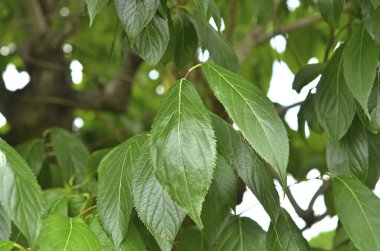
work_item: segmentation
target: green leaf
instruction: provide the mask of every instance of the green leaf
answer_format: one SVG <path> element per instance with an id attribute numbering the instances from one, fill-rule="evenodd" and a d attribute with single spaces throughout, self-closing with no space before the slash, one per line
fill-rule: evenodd
<path id="1" fill-rule="evenodd" d="M 183 210 L 174 203 L 167 193 L 162 187 L 155 176 L 151 160 L 150 151 L 150 144 L 146 143 L 142 149 L 139 157 L 134 160 L 133 191 L 134 205 L 140 219 L 145 224 L 147 228 L 152 234 L 163 251 L 171 250 L 176 235 L 185 216 Z"/>
<path id="2" fill-rule="evenodd" d="M 140 147 L 147 138 L 146 135 L 138 135 L 128 140 L 111 151 L 103 160 L 100 165 L 99 182 L 97 201 L 99 216 L 106 230 L 110 235 L 116 246 L 119 246 L 126 234 L 128 229 L 128 225 L 133 204 L 131 187 L 132 177 L 132 162 L 136 157 L 139 152 Z"/>
<path id="3" fill-rule="evenodd" d="M 219 232 L 217 240 L 214 247 L 211 249 L 216 250 L 224 251 L 235 250 L 247 251 L 262 250 L 266 250 L 266 234 L 258 224 L 254 221 L 246 217 L 233 216 L 231 214 L 226 220 Z"/>
<path id="4" fill-rule="evenodd" d="M 1 240 L 0 238 L 0 250 L 3 251 L 10 251 L 12 250 L 14 246 L 13 247 L 13 242 L 11 241 Z"/>
<path id="5" fill-rule="evenodd" d="M 207 18 L 207 13 L 210 1 L 211 0 L 193 0 L 193 1 L 196 6 L 200 11 L 202 15 L 203 16 Z"/>
<path id="6" fill-rule="evenodd" d="M 87 7 L 90 19 L 90 26 L 91 26 L 97 13 L 110 1 L 108 0 L 86 0 Z"/>
<path id="7" fill-rule="evenodd" d="M 272 12 L 273 5 L 272 1 L 258 0 L 253 0 L 253 6 L 254 6 L 253 10 L 253 14 L 257 19 L 259 23 L 263 23 L 264 22 L 271 16 Z"/>
<path id="8" fill-rule="evenodd" d="M 369 154 L 369 166 L 367 180 L 366 182 L 367 186 L 373 189 L 376 185 L 379 179 L 380 175 L 380 156 L 379 152 L 380 146 L 380 134 L 375 135 L 373 134 L 368 133 Z"/>
<path id="9" fill-rule="evenodd" d="M 283 186 L 286 187 L 286 171 L 289 154 L 289 144 L 286 130 L 272 103 L 257 87 L 238 75 L 219 66 L 210 64 L 204 64 L 203 69 L 210 86 L 216 96 L 226 109 L 228 113 L 242 132 L 244 136 L 253 147 L 256 152 L 272 166 L 280 178 Z"/>
<path id="10" fill-rule="evenodd" d="M 273 221 L 276 220 L 280 210 L 279 196 L 275 188 L 273 179 L 269 171 L 257 155 L 241 137 L 239 133 L 223 120 L 214 114 L 212 118 L 217 141 L 217 147 L 218 151 L 237 172 L 247 186 L 251 189 Z"/>
<path id="11" fill-rule="evenodd" d="M 209 50 L 211 58 L 218 64 L 229 70 L 236 72 L 239 68 L 239 64 L 238 59 L 234 50 L 225 38 L 210 25 L 207 20 L 199 17 L 192 17 L 195 19 L 194 22 L 196 24 L 199 38 L 202 42 L 203 47 L 208 50 Z"/>
<path id="12" fill-rule="evenodd" d="M 0 203 L 0 240 L 8 240 L 10 236 L 11 232 L 11 222 L 10 218 Z"/>
<path id="13" fill-rule="evenodd" d="M 169 41 L 169 32 L 168 21 L 162 18 L 157 15 L 155 15 L 151 21 L 147 25 L 136 38 L 134 45 L 135 49 L 140 56 L 151 65 L 156 65 L 160 60 L 163 56 L 168 45 Z"/>
<path id="14" fill-rule="evenodd" d="M 218 154 L 217 159 L 216 166 L 214 174 L 215 185 L 219 195 L 222 199 L 231 209 L 235 209 L 236 204 L 237 200 L 236 196 L 237 194 L 237 179 L 232 168 L 222 155 Z"/>
<path id="15" fill-rule="evenodd" d="M 180 11 L 178 17 L 174 19 L 173 24 L 174 28 L 175 44 L 174 55 L 176 66 L 181 70 L 187 66 L 193 59 L 195 54 L 198 47 L 198 42 L 197 33 L 193 24 L 188 15 L 185 11 Z"/>
<path id="16" fill-rule="evenodd" d="M 268 250 L 273 251 L 294 251 L 292 250 L 304 251 L 302 250 L 308 251 L 309 247 L 307 242 L 302 235 L 302 233 L 289 215 L 284 209 L 282 209 L 280 215 L 275 224 L 272 222 L 268 230 L 267 245 Z"/>
<path id="17" fill-rule="evenodd" d="M 81 218 L 77 217 L 73 218 L 69 218 L 64 216 L 48 216 L 43 222 L 43 227 L 40 235 L 37 242 L 39 246 L 39 250 L 50 251 L 100 251 L 102 250 L 99 241 L 89 227 Z"/>
<path id="18" fill-rule="evenodd" d="M 326 151 L 327 164 L 330 172 L 335 176 L 342 175 L 350 175 L 351 172 L 364 181 L 367 179 L 369 164 L 369 151 L 367 133 L 364 128 L 358 120 L 355 120 L 346 135 L 338 142 L 329 141 Z"/>
<path id="19" fill-rule="evenodd" d="M 63 129 L 57 128 L 48 129 L 53 150 L 62 174 L 65 181 L 67 181 L 74 176 L 83 173 L 85 169 L 85 165 L 88 158 L 90 154 L 88 150 L 84 144 L 76 137 L 67 131 Z"/>
<path id="20" fill-rule="evenodd" d="M 188 214 L 201 229 L 202 223 L 200 217 L 203 202 L 206 195 L 207 191 L 211 184 L 216 156 L 216 144 L 214 138 L 214 133 L 209 113 L 203 104 L 201 99 L 192 84 L 184 79 L 182 79 L 169 89 L 169 90 L 160 107 L 160 109 L 152 127 L 152 144 L 151 148 L 153 165 L 158 179 L 165 189 L 173 199 L 176 202 L 188 212 Z"/>
<path id="21" fill-rule="evenodd" d="M 333 56 L 327 65 L 323 73 L 320 81 L 317 87 L 317 92 L 315 102 L 315 107 L 318 119 L 326 134 L 331 140 L 338 141 L 347 131 L 351 124 L 355 114 L 355 101 L 351 93 L 348 89 L 344 81 L 343 72 L 343 58 L 342 56 L 343 48 L 341 45 L 335 52 Z"/>
<path id="22" fill-rule="evenodd" d="M 44 150 L 43 141 L 40 139 L 34 139 L 36 140 L 31 140 L 27 142 L 17 146 L 15 148 L 18 152 L 29 165 L 32 169 L 34 173 L 37 177 L 43 165 L 44 159 Z"/>
<path id="23" fill-rule="evenodd" d="M 115 0 L 115 4 L 118 16 L 130 40 L 134 40 L 138 35 L 148 24 L 153 18 L 157 9 L 159 4 L 159 0 Z"/>
<path id="24" fill-rule="evenodd" d="M 333 178 L 332 184 L 335 206 L 340 220 L 346 232 L 357 248 L 364 251 L 380 250 L 380 211 L 377 209 L 380 208 L 380 199 L 368 188 L 356 178 L 345 176 L 339 176 Z"/>
<path id="25" fill-rule="evenodd" d="M 376 133 L 380 132 L 380 73 L 379 73 L 373 85 L 373 86 L 368 102 L 368 108 L 370 115 L 370 121 L 366 123 L 368 123 L 368 129 L 372 132 Z"/>
<path id="26" fill-rule="evenodd" d="M 48 214 L 51 215 L 59 215 L 66 216 L 68 215 L 69 199 L 69 193 L 67 190 L 60 188 L 53 188 L 45 190 L 44 190 L 43 194 L 45 199 L 45 208 Z"/>
<path id="27" fill-rule="evenodd" d="M 4 141 L 0 139 L 0 203 L 8 216 L 10 217 L 13 222 L 27 238 L 30 245 L 33 246 L 41 228 L 41 220 L 43 213 L 43 203 L 42 192 L 37 182 L 36 178 L 27 164 L 19 155 L 19 154 Z"/>
<path id="28" fill-rule="evenodd" d="M 207 251 L 209 250 L 207 242 L 204 239 L 202 231 L 201 231 L 195 226 L 190 226 L 183 231 L 180 236 L 180 241 L 181 239 L 180 245 L 178 249 L 178 251 L 194 251 L 196 250 Z"/>
<path id="29" fill-rule="evenodd" d="M 350 39 L 344 49 L 343 56 L 343 62 L 344 76 L 348 87 L 352 94 L 357 100 L 367 115 L 369 116 L 368 107 L 368 101 L 376 75 L 376 71 L 379 57 L 379 49 L 362 25 L 358 25 L 355 29 Z"/>
<path id="30" fill-rule="evenodd" d="M 369 12 L 364 15 L 363 19 L 365 28 L 373 39 L 375 40 L 378 45 L 380 45 L 380 26 L 378 25 L 380 22 L 380 8 L 373 9 L 371 8 Z"/>
<path id="31" fill-rule="evenodd" d="M 91 218 L 89 224 L 89 226 L 92 231 L 96 236 L 99 241 L 100 244 L 103 251 L 113 251 L 117 250 L 114 244 L 110 238 L 107 234 L 102 225 L 97 215 L 96 217 Z"/>
<path id="32" fill-rule="evenodd" d="M 375 9 L 380 6 L 380 0 L 370 0 L 374 9 Z"/>
<path id="33" fill-rule="evenodd" d="M 321 63 L 316 63 L 318 64 L 308 64 L 299 71 L 296 74 L 292 85 L 293 89 L 300 93 L 301 89 L 312 81 L 320 75 L 323 71 L 325 67 L 325 64 Z"/>
<path id="34" fill-rule="evenodd" d="M 331 26 L 338 29 L 339 25 L 340 17 L 343 10 L 344 0 L 318 0 L 318 6 L 323 19 Z"/>

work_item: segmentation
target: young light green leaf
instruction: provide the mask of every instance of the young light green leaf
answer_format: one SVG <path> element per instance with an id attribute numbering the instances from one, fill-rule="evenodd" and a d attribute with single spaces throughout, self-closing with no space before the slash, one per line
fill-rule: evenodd
<path id="1" fill-rule="evenodd" d="M 67 181 L 74 176 L 84 172 L 85 168 L 85 164 L 90 154 L 88 150 L 84 144 L 76 137 L 67 131 L 63 129 L 57 128 L 52 128 L 48 130 L 50 137 L 52 147 L 63 177 L 65 181 Z"/>
<path id="2" fill-rule="evenodd" d="M 43 221 L 43 225 L 41 233 L 37 241 L 37 245 L 39 246 L 39 250 L 54 251 L 102 251 L 99 241 L 86 223 L 82 219 L 78 217 L 74 218 L 70 218 L 63 216 L 49 216 Z"/>
<path id="3" fill-rule="evenodd" d="M 43 165 L 44 159 L 44 150 L 43 141 L 40 139 L 34 139 L 36 140 L 31 140 L 15 147 L 15 148 L 32 169 L 35 175 L 38 176 L 39 173 Z"/>
<path id="4" fill-rule="evenodd" d="M 217 147 L 218 151 L 237 172 L 247 186 L 251 189 L 273 221 L 277 219 L 280 209 L 279 197 L 276 189 L 275 188 L 273 179 L 269 171 L 265 165 L 250 147 L 241 137 L 239 133 L 223 120 L 214 114 L 212 118 L 214 128 L 217 141 Z"/>
<path id="5" fill-rule="evenodd" d="M 218 154 L 217 156 L 216 169 L 215 167 L 214 177 L 216 190 L 217 190 L 219 195 L 222 199 L 231 209 L 235 209 L 236 204 L 237 200 L 236 196 L 237 194 L 237 183 L 236 185 L 237 180 L 236 176 L 231 166 L 222 155 Z"/>
<path id="6" fill-rule="evenodd" d="M 340 17 L 343 10 L 344 0 L 318 0 L 318 6 L 323 19 L 331 26 L 338 29 L 339 25 Z"/>
<path id="7" fill-rule="evenodd" d="M 207 13 L 209 5 L 210 0 L 193 0 L 193 1 L 196 6 L 200 11 L 203 16 L 207 18 Z"/>
<path id="8" fill-rule="evenodd" d="M 157 15 L 155 15 L 151 21 L 147 25 L 136 38 L 134 45 L 135 49 L 140 56 L 151 65 L 156 65 L 160 60 L 163 56 L 168 45 L 169 41 L 169 32 L 168 21 L 164 19 Z"/>
<path id="9" fill-rule="evenodd" d="M 0 250 L 3 251 L 11 251 L 14 247 L 13 243 L 12 241 L 2 240 L 0 238 Z"/>
<path id="10" fill-rule="evenodd" d="M 108 0 L 86 0 L 86 3 L 90 19 L 90 26 L 91 26 L 97 13 L 110 1 Z"/>
<path id="11" fill-rule="evenodd" d="M 123 240 L 128 230 L 128 225 L 133 204 L 131 187 L 132 177 L 132 162 L 136 157 L 139 152 L 140 147 L 147 139 L 147 135 L 138 135 L 128 140 L 111 151 L 103 160 L 100 165 L 99 184 L 97 202 L 99 216 L 106 230 L 110 235 L 116 246 L 119 246 Z"/>
<path id="12" fill-rule="evenodd" d="M 258 224 L 254 221 L 246 217 L 233 216 L 231 214 L 226 220 L 222 227 L 219 231 L 217 239 L 213 248 L 212 246 L 212 250 L 219 250 L 223 251 L 234 250 L 247 251 L 262 250 L 266 250 L 266 234 Z"/>
<path id="13" fill-rule="evenodd" d="M 133 190 L 134 205 L 139 217 L 157 241 L 162 250 L 167 251 L 171 250 L 176 235 L 185 216 L 185 214 L 181 208 L 174 203 L 167 193 L 162 187 L 155 176 L 151 160 L 150 151 L 150 144 L 146 143 L 142 148 L 139 157 L 134 159 Z"/>
<path id="14" fill-rule="evenodd" d="M 171 87 L 161 104 L 159 112 L 152 127 L 152 144 L 151 148 L 153 165 L 158 179 L 165 189 L 173 199 L 176 202 L 187 211 L 189 216 L 193 219 L 200 228 L 202 228 L 200 216 L 203 202 L 207 192 L 211 184 L 216 156 L 216 144 L 214 138 L 214 133 L 209 113 L 203 104 L 201 99 L 192 84 L 186 80 L 180 79 L 175 85 Z"/>
<path id="15" fill-rule="evenodd" d="M 325 67 L 325 64 L 321 63 L 316 63 L 318 64 L 308 64 L 299 71 L 296 74 L 292 85 L 293 89 L 297 91 L 299 93 L 304 86 L 308 84 L 320 75 L 323 71 Z"/>
<path id="16" fill-rule="evenodd" d="M 14 149 L 9 146 L 6 142 L 0 139 L 0 203 L 8 216 L 10 217 L 13 222 L 27 238 L 30 245 L 33 246 L 41 228 L 41 220 L 43 213 L 43 203 L 42 192 L 37 182 L 36 178 L 27 164 Z"/>
<path id="17" fill-rule="evenodd" d="M 195 29 L 194 25 L 190 19 L 188 13 L 184 11 L 180 11 L 178 17 L 173 20 L 174 31 L 175 41 L 174 56 L 175 62 L 177 67 L 181 70 L 192 61 L 198 47 L 198 42 L 197 33 Z"/>
<path id="18" fill-rule="evenodd" d="M 268 250 L 273 251 L 291 251 L 295 250 L 302 251 L 308 251 L 309 247 L 308 243 L 302 235 L 302 233 L 289 215 L 284 209 L 282 209 L 279 217 L 275 223 L 272 222 L 268 230 L 267 245 Z"/>
<path id="19" fill-rule="evenodd" d="M 118 15 L 128 36 L 129 39 L 133 41 L 138 35 L 148 24 L 153 18 L 157 9 L 159 4 L 159 0 L 115 0 L 115 4 Z"/>
<path id="20" fill-rule="evenodd" d="M 363 19 L 365 28 L 373 39 L 375 40 L 378 45 L 380 45 L 380 26 L 378 25 L 380 22 L 380 8 L 372 9 L 372 8 L 367 12 L 369 13 L 365 13 Z"/>
<path id="21" fill-rule="evenodd" d="M 327 163 L 329 170 L 334 176 L 343 175 L 349 175 L 352 173 L 364 181 L 366 180 L 368 175 L 369 161 L 369 151 L 367 133 L 364 128 L 358 120 L 355 120 L 346 135 L 338 142 L 329 141 L 326 150 L 326 155 Z"/>
<path id="22" fill-rule="evenodd" d="M 343 71 L 343 46 L 340 46 L 335 52 L 333 56 L 327 65 L 323 73 L 320 81 L 317 87 L 317 93 L 315 99 L 315 107 L 318 119 L 327 136 L 334 141 L 338 141 L 346 133 L 350 126 L 354 117 L 356 108 L 355 105 L 355 101 L 351 93 L 344 82 Z"/>
<path id="23" fill-rule="evenodd" d="M 226 109 L 228 113 L 237 125 L 256 152 L 272 166 L 278 175 L 283 186 L 286 187 L 286 171 L 289 154 L 289 144 L 286 130 L 272 103 L 257 87 L 238 75 L 219 66 L 205 63 L 202 67 L 211 88 L 218 99 Z"/>
<path id="24" fill-rule="evenodd" d="M 353 96 L 355 97 L 369 118 L 368 105 L 368 101 L 376 75 L 376 71 L 378 63 L 380 50 L 362 25 L 356 26 L 350 39 L 344 49 L 343 56 L 343 63 L 344 75 L 346 83 Z"/>
<path id="25" fill-rule="evenodd" d="M 8 240 L 10 236 L 11 232 L 11 221 L 9 216 L 1 205 L 1 202 L 0 205 L 0 240 Z"/>
<path id="26" fill-rule="evenodd" d="M 335 206 L 340 220 L 346 232 L 357 248 L 364 251 L 380 250 L 380 211 L 377 209 L 380 208 L 380 199 L 368 188 L 355 177 L 341 176 L 333 177 L 332 186 Z"/>

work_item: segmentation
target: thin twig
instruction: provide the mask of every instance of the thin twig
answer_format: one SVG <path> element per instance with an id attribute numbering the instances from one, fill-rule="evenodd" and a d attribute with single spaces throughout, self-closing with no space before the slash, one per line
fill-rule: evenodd
<path id="1" fill-rule="evenodd" d="M 87 208 L 80 212 L 81 213 L 77 216 L 80 217 L 81 217 L 87 213 L 97 208 L 97 207 L 95 204 L 94 206 L 90 206 L 92 207 Z"/>

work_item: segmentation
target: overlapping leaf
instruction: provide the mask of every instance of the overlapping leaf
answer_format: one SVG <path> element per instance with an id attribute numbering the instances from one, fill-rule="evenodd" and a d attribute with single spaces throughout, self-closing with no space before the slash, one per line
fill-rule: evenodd
<path id="1" fill-rule="evenodd" d="M 294 90 L 295 90 L 299 93 L 303 87 L 310 83 L 312 81 L 320 75 L 323 71 L 325 67 L 325 64 L 319 63 L 315 64 L 308 64 L 299 71 L 297 73 L 295 76 L 292 86 Z"/>
<path id="2" fill-rule="evenodd" d="M 195 226 L 190 226 L 184 230 L 180 236 L 181 241 L 179 246 L 178 251 L 192 251 L 196 250 L 207 251 L 209 250 L 208 245 L 204 238 L 202 231 L 201 231 Z"/>
<path id="3" fill-rule="evenodd" d="M 216 155 L 216 144 L 214 138 L 214 133 L 209 113 L 204 106 L 201 99 L 190 82 L 182 79 L 171 87 L 163 101 L 152 128 L 152 146 L 151 148 L 153 165 L 158 179 L 173 199 L 176 202 L 187 211 L 188 215 L 195 221 L 198 226 L 202 227 L 200 216 L 202 205 L 208 189 L 211 184 Z"/>
<path id="4" fill-rule="evenodd" d="M 376 75 L 376 71 L 379 59 L 379 49 L 365 29 L 362 25 L 358 25 L 354 30 L 350 39 L 344 49 L 343 61 L 344 75 L 346 83 L 353 96 L 357 99 L 364 111 L 369 117 L 368 106 L 368 101 Z"/>
<path id="5" fill-rule="evenodd" d="M 371 8 L 370 9 L 367 13 L 363 13 L 364 15 L 363 19 L 365 28 L 373 39 L 374 39 L 379 46 L 380 42 L 380 26 L 378 25 L 380 21 L 380 9 L 379 7 L 375 9 Z"/>
<path id="6" fill-rule="evenodd" d="M 368 102 L 368 108 L 370 115 L 370 120 L 368 123 L 368 129 L 373 132 L 376 133 L 380 132 L 380 73 L 379 73 L 373 85 L 373 86 Z"/>
<path id="7" fill-rule="evenodd" d="M 242 179 L 253 192 L 270 216 L 272 220 L 276 220 L 279 213 L 280 207 L 278 194 L 275 188 L 272 176 L 265 165 L 241 137 L 239 133 L 223 120 L 215 115 L 213 115 L 212 118 L 217 141 L 217 149 L 231 166 L 235 168 Z"/>
<path id="8" fill-rule="evenodd" d="M 228 113 L 237 125 L 256 152 L 272 166 L 278 175 L 281 181 L 283 186 L 286 186 L 286 171 L 289 154 L 289 144 L 286 130 L 273 105 L 269 99 L 255 86 L 240 76 L 219 66 L 205 63 L 202 67 L 208 81 L 215 95 L 226 109 Z"/>
<path id="9" fill-rule="evenodd" d="M 335 205 L 339 218 L 346 232 L 357 248 L 364 251 L 380 250 L 380 211 L 378 210 L 380 207 L 380 199 L 368 188 L 355 177 L 342 176 L 338 176 L 333 178 L 332 186 Z"/>
<path id="10" fill-rule="evenodd" d="M 132 162 L 139 153 L 140 146 L 144 143 L 147 138 L 145 135 L 138 135 L 128 140 L 111 151 L 103 160 L 100 165 L 99 181 L 99 185 L 97 201 L 99 216 L 106 230 L 110 235 L 116 246 L 119 246 L 126 234 L 128 229 L 128 225 L 133 204 L 131 187 L 132 175 Z"/>
<path id="11" fill-rule="evenodd" d="M 35 175 L 38 176 L 39 172 L 41 169 L 43 165 L 44 159 L 44 150 L 43 141 L 40 139 L 36 139 L 24 143 L 20 145 L 19 145 L 15 148 L 32 169 Z"/>
<path id="12" fill-rule="evenodd" d="M 41 220 L 43 213 L 43 203 L 42 192 L 37 182 L 36 178 L 27 164 L 18 154 L 18 153 L 2 140 L 0 138 L 0 203 L 7 214 L 15 224 L 27 238 L 30 245 L 34 245 L 41 228 Z"/>
<path id="13" fill-rule="evenodd" d="M 234 209 L 236 205 L 237 186 L 236 182 L 237 182 L 236 176 L 231 166 L 222 155 L 218 154 L 217 159 L 216 166 L 214 174 L 214 180 L 216 189 L 219 195 L 226 204 L 232 209 Z"/>
<path id="14" fill-rule="evenodd" d="M 147 62 L 152 65 L 156 65 L 160 60 L 163 56 L 168 45 L 169 41 L 169 32 L 168 21 L 164 19 L 157 15 L 155 15 L 151 21 L 147 25 L 140 33 L 136 38 L 134 45 L 134 47 L 138 54 Z M 146 14 L 142 14 L 143 16 Z"/>
<path id="15" fill-rule="evenodd" d="M 176 235 L 185 216 L 185 214 L 181 208 L 175 204 L 160 184 L 155 176 L 150 155 L 150 144 L 146 143 L 142 148 L 139 157 L 134 159 L 133 192 L 134 204 L 139 217 L 157 241 L 162 250 L 166 251 L 171 250 Z"/>
<path id="16" fill-rule="evenodd" d="M 355 114 L 355 101 L 351 93 L 348 89 L 344 81 L 343 70 L 343 46 L 340 46 L 335 52 L 333 56 L 327 65 L 323 73 L 317 88 L 317 92 L 315 102 L 315 107 L 318 119 L 326 134 L 331 140 L 338 141 L 347 131 L 351 124 Z"/>
<path id="17" fill-rule="evenodd" d="M 193 0 L 194 2 L 194 3 L 200 11 L 203 16 L 207 17 L 207 13 L 209 5 L 210 0 Z"/>
<path id="18" fill-rule="evenodd" d="M 291 251 L 295 250 L 302 251 L 309 251 L 309 246 L 307 242 L 302 235 L 302 233 L 289 215 L 283 208 L 278 219 L 275 223 L 272 222 L 268 230 L 267 245 L 268 250 L 273 251 Z"/>
<path id="19" fill-rule="evenodd" d="M 1 205 L 1 202 L 0 205 L 0 240 L 8 240 L 9 237 L 11 233 L 11 223 L 10 219 L 8 215 L 4 209 Z"/>
<path id="20" fill-rule="evenodd" d="M 143 30 L 152 19 L 153 18 L 159 3 L 159 0 L 115 0 L 115 4 L 118 15 L 128 36 L 131 40 L 135 39 L 139 33 Z"/>
<path id="21" fill-rule="evenodd" d="M 91 26 L 97 13 L 110 1 L 108 0 L 86 0 L 87 7 L 90 19 L 90 26 Z"/>
<path id="22" fill-rule="evenodd" d="M 86 223 L 80 218 L 70 218 L 63 216 L 50 216 L 43 220 L 43 227 L 40 235 L 38 238 L 37 243 L 40 250 L 49 251 L 79 251 L 77 250 L 86 251 L 102 251 L 99 241 Z"/>
<path id="23" fill-rule="evenodd" d="M 324 20 L 331 26 L 337 28 L 339 27 L 339 22 L 341 14 L 343 10 L 344 0 L 318 0 L 318 6 L 321 14 Z"/>

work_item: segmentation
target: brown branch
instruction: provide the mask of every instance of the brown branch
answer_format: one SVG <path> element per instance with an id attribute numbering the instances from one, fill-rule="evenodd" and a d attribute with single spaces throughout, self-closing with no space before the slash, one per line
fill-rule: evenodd
<path id="1" fill-rule="evenodd" d="M 46 33 L 48 28 L 48 27 L 42 8 L 41 3 L 37 0 L 27 0 L 26 2 L 30 17 L 33 23 L 32 28 L 37 35 L 42 35 Z"/>
<path id="2" fill-rule="evenodd" d="M 314 195 L 309 203 L 307 210 L 308 211 L 312 211 L 316 200 L 319 196 L 323 194 L 330 188 L 330 184 L 332 184 L 328 181 L 324 181 L 323 185 L 320 187 L 319 188 Z"/>

